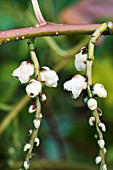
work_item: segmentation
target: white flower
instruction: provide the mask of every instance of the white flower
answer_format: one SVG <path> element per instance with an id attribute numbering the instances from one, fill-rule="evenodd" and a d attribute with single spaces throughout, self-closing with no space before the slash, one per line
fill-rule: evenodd
<path id="1" fill-rule="evenodd" d="M 35 138 L 35 142 L 37 147 L 38 147 L 40 143 L 39 138 Z"/>
<path id="2" fill-rule="evenodd" d="M 24 150 L 25 152 L 29 150 L 31 147 L 31 146 L 28 142 L 26 145 L 25 143 Z"/>
<path id="3" fill-rule="evenodd" d="M 99 141 L 97 142 L 99 146 L 101 149 L 104 148 L 105 144 L 105 141 L 103 139 L 99 139 L 101 140 L 97 140 Z"/>
<path id="4" fill-rule="evenodd" d="M 95 116 L 94 118 L 93 116 L 89 118 L 89 125 L 92 126 L 94 125 L 95 121 Z"/>
<path id="5" fill-rule="evenodd" d="M 29 85 L 26 86 L 26 91 L 28 95 L 28 96 L 32 97 L 32 98 L 37 96 L 40 92 L 42 88 L 42 84 L 38 81 L 34 79 L 32 79 L 31 81 L 30 79 Z"/>
<path id="6" fill-rule="evenodd" d="M 93 87 L 93 91 L 92 91 L 95 96 L 95 94 L 100 97 L 105 98 L 107 97 L 107 92 L 102 84 L 97 83 L 97 85 L 96 83 Z"/>
<path id="7" fill-rule="evenodd" d="M 95 159 L 95 163 L 98 164 L 101 162 L 101 157 L 99 156 L 98 155 Z"/>
<path id="8" fill-rule="evenodd" d="M 31 164 L 27 161 L 24 161 L 23 165 L 25 169 L 29 169 L 30 165 Z"/>
<path id="9" fill-rule="evenodd" d="M 35 128 L 38 129 L 40 126 L 40 120 L 38 119 L 34 119 L 33 123 Z"/>
<path id="10" fill-rule="evenodd" d="M 76 69 L 79 71 L 83 71 L 81 70 L 85 71 L 86 69 L 87 53 L 88 55 L 87 49 L 84 47 L 83 47 L 80 52 L 81 53 L 76 54 L 75 57 L 75 64 L 74 62 Z"/>
<path id="11" fill-rule="evenodd" d="M 77 96 L 78 98 L 79 96 L 82 91 L 82 90 L 86 89 L 86 78 L 78 74 L 76 75 L 70 80 L 64 83 L 64 89 L 68 91 L 71 91 L 73 95 L 73 96 L 76 100 Z"/>
<path id="12" fill-rule="evenodd" d="M 29 81 L 29 77 L 34 74 L 34 67 L 32 63 L 28 61 L 24 61 L 22 62 L 21 62 L 20 66 L 15 70 L 14 70 L 12 74 L 13 76 L 18 78 L 21 82 L 22 83 L 27 83 Z"/>
<path id="13" fill-rule="evenodd" d="M 33 105 L 32 104 L 29 108 L 29 113 L 32 113 L 36 111 L 37 107 Z"/>
<path id="14" fill-rule="evenodd" d="M 98 125 L 101 130 L 105 132 L 106 131 L 106 127 L 105 124 L 100 122 Z"/>
<path id="15" fill-rule="evenodd" d="M 91 110 L 95 110 L 97 107 L 97 101 L 95 99 L 91 98 L 90 98 L 87 103 L 89 109 Z"/>
<path id="16" fill-rule="evenodd" d="M 50 70 L 50 68 L 49 68 L 45 66 L 40 69 L 40 73 L 41 81 L 43 81 L 44 82 L 46 86 L 51 87 L 57 87 L 57 81 L 59 80 L 58 76 L 54 70 Z"/>

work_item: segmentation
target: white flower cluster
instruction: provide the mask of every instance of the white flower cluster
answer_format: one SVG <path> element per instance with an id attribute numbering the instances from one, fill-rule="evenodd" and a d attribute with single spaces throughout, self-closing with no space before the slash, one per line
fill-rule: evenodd
<path id="1" fill-rule="evenodd" d="M 27 83 L 29 81 L 29 84 L 26 87 L 26 91 L 29 97 L 30 96 L 32 98 L 36 97 L 41 92 L 42 86 L 42 82 L 44 82 L 46 86 L 51 87 L 57 87 L 57 81 L 59 80 L 58 76 L 55 71 L 51 70 L 50 69 L 50 68 L 45 66 L 40 69 L 40 76 L 41 82 L 37 80 L 33 79 L 29 80 L 31 75 L 32 76 L 34 73 L 34 67 L 32 63 L 28 61 L 23 61 L 17 69 L 13 71 L 12 75 L 15 77 L 17 77 L 20 81 L 22 83 Z M 46 96 L 43 95 L 43 99 L 45 103 L 46 100 Z M 32 113 L 31 109 L 30 107 L 30 110 Z"/>

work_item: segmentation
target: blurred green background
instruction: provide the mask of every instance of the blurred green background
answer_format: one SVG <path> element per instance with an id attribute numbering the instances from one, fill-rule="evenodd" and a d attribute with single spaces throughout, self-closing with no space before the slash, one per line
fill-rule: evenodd
<path id="1" fill-rule="evenodd" d="M 72 77 L 77 72 L 74 66 L 74 55 L 68 62 L 68 64 L 64 65 L 58 72 L 59 78 L 60 78 L 58 87 L 54 89 L 44 87 L 44 91 L 48 98 L 47 103 L 42 106 L 42 110 L 43 118 L 39 133 L 39 137 L 41 141 L 39 148 L 35 148 L 34 151 L 35 155 L 33 159 L 39 160 L 40 159 L 56 161 L 66 160 L 83 167 L 88 166 L 86 169 L 98 169 L 95 164 L 94 160 L 98 153 L 97 141 L 94 138 L 95 132 L 94 128 L 89 127 L 88 122 L 88 118 L 90 117 L 90 113 L 85 105 L 82 104 L 82 97 L 78 98 L 76 101 L 72 99 L 70 94 L 63 90 L 63 83 Z M 18 67 L 21 61 L 30 59 L 27 43 L 27 39 L 23 41 L 21 41 L 4 44 L 0 46 L 0 125 L 4 118 L 8 115 L 11 110 L 22 98 L 25 94 L 25 85 L 21 85 L 21 83 L 11 75 L 14 69 Z M 113 136 L 112 138 L 113 130 L 113 80 L 112 76 L 113 72 L 113 36 L 106 36 L 98 45 L 95 51 L 95 59 L 93 69 L 93 82 L 103 83 L 108 92 L 108 96 L 107 99 L 98 99 L 98 104 L 104 113 L 101 119 L 106 125 L 107 131 L 104 135 L 106 142 L 107 153 L 106 156 L 108 166 L 112 168 L 113 162 Z M 28 114 L 28 110 L 30 103 L 28 103 L 19 113 L 13 121 L 11 121 L 9 125 L 0 136 L 0 167 L 7 169 L 11 166 L 15 165 L 15 162 L 19 162 L 23 159 L 24 155 L 23 151 L 24 141 L 28 141 L 27 131 L 32 127 L 33 115 Z M 37 22 L 32 7 L 31 2 L 27 0 L 0 0 L 0 31 L 5 30 L 32 26 L 38 23 Z M 77 1 L 75 0 L 40 0 L 39 2 L 43 15 L 47 21 L 61 23 L 60 14 L 65 8 Z M 60 63 L 62 58 L 49 47 L 49 39 L 45 41 L 45 39 L 41 37 L 36 39 L 37 54 L 39 58 L 40 64 L 42 66 L 46 65 L 53 69 L 57 65 Z M 61 36 L 53 38 L 59 46 L 65 50 L 69 49 L 78 44 L 81 40 L 87 38 L 84 36 Z"/>

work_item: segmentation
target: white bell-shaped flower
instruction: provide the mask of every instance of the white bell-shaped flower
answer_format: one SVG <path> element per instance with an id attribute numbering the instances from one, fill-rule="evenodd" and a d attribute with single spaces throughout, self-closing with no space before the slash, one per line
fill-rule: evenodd
<path id="1" fill-rule="evenodd" d="M 83 71 L 81 70 L 85 71 L 86 69 L 86 64 L 88 53 L 87 49 L 84 47 L 83 47 L 80 52 L 81 53 L 76 54 L 75 56 L 75 60 L 74 65 L 75 63 L 75 68 L 79 71 Z"/>
<path id="2" fill-rule="evenodd" d="M 96 83 L 93 87 L 93 91 L 92 91 L 94 95 L 96 95 L 100 97 L 105 98 L 107 97 L 107 92 L 102 84 L 97 83 L 97 85 Z"/>
<path id="3" fill-rule="evenodd" d="M 71 91 L 73 95 L 73 96 L 76 100 L 77 96 L 78 98 L 79 96 L 82 91 L 82 90 L 86 89 L 86 84 L 87 86 L 86 79 L 86 78 L 78 74 L 76 75 L 70 80 L 64 83 L 64 89 L 68 91 Z"/>
<path id="4" fill-rule="evenodd" d="M 30 76 L 34 74 L 34 67 L 32 63 L 28 61 L 24 61 L 22 62 L 21 62 L 20 66 L 15 70 L 14 70 L 12 74 L 13 76 L 18 78 L 21 82 L 22 83 L 27 83 L 29 80 Z"/>
<path id="5" fill-rule="evenodd" d="M 87 103 L 89 109 L 91 110 L 95 110 L 97 107 L 97 101 L 95 99 L 91 98 L 90 98 Z"/>
<path id="6" fill-rule="evenodd" d="M 44 82 L 46 86 L 51 87 L 57 87 L 57 81 L 59 80 L 58 76 L 54 70 L 49 70 L 51 69 L 45 66 L 40 69 L 40 73 L 41 81 Z"/>
<path id="7" fill-rule="evenodd" d="M 26 86 L 26 91 L 28 95 L 29 96 L 33 98 L 37 96 L 40 92 L 42 88 L 42 84 L 38 81 L 34 79 L 32 79 L 31 81 L 30 79 L 29 85 Z"/>

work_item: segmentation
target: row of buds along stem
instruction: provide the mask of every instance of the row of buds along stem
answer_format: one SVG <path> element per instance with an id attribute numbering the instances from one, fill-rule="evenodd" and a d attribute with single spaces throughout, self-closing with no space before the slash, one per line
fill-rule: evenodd
<path id="1" fill-rule="evenodd" d="M 79 97 L 82 92 L 83 94 L 83 102 L 87 104 L 87 107 L 93 112 L 91 113 L 96 112 L 98 117 L 99 118 L 99 116 L 102 116 L 102 112 L 98 107 L 97 100 L 94 98 L 98 97 L 105 98 L 107 97 L 107 92 L 102 84 L 98 83 L 91 85 L 88 89 L 89 84 L 88 83 L 88 78 L 90 78 L 86 76 L 87 74 L 87 68 L 88 52 L 87 48 L 83 47 L 79 53 L 75 55 L 75 60 L 74 64 L 76 69 L 79 71 L 84 71 L 86 75 L 83 76 L 79 74 L 73 76 L 71 80 L 68 80 L 68 81 L 64 83 L 64 89 L 71 92 L 72 93 L 72 97 L 75 99 Z M 100 131 L 102 135 L 102 131 L 104 132 L 106 131 L 106 127 L 105 127 L 104 123 L 100 122 L 100 118 L 98 122 L 97 123 L 97 118 L 96 118 L 94 114 L 89 118 L 89 122 L 90 126 L 93 126 L 95 124 L 96 129 L 97 127 L 97 134 L 99 130 Z M 107 150 L 103 147 L 105 146 L 105 142 L 103 138 L 103 135 L 99 136 L 99 135 L 100 134 L 96 135 L 98 139 L 97 143 L 100 149 L 104 151 L 104 155 L 106 151 Z M 98 155 L 95 160 L 96 164 L 97 164 L 101 163 L 102 159 L 102 155 Z M 107 168 L 107 167 L 104 163 L 102 166 L 103 169 L 101 170 L 106 170 Z M 89 91 L 90 93 L 92 95 L 89 95 Z"/>

